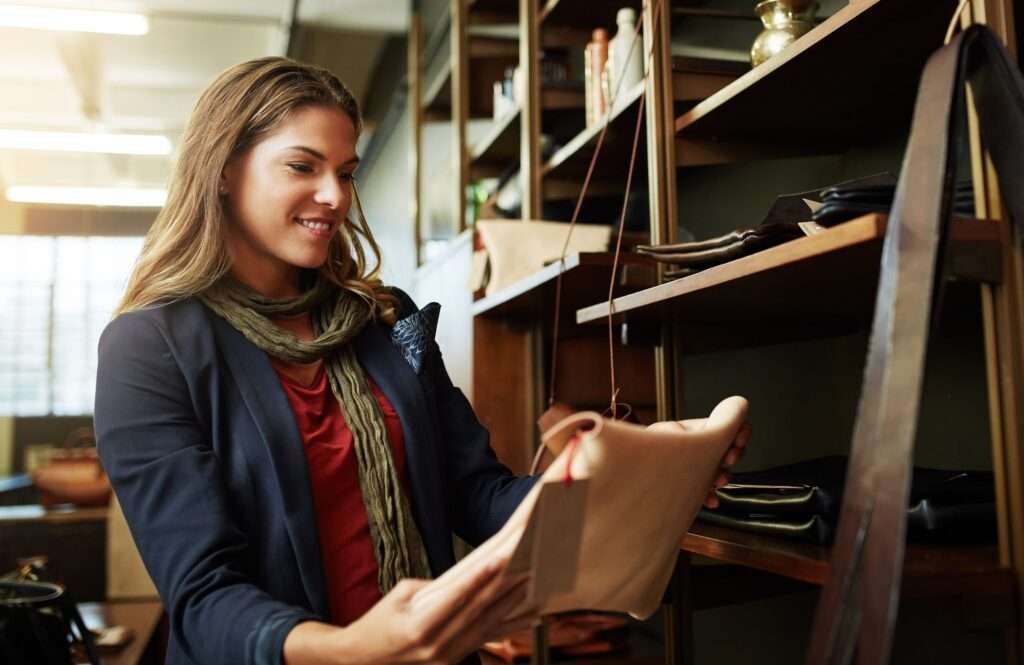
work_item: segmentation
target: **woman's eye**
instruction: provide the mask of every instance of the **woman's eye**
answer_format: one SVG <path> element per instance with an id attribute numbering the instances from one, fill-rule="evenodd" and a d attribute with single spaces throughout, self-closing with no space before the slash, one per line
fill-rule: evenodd
<path id="1" fill-rule="evenodd" d="M 341 181 L 346 182 L 352 182 L 356 179 L 354 173 L 339 173 L 338 176 Z"/>
<path id="2" fill-rule="evenodd" d="M 303 163 L 290 163 L 286 165 L 293 171 L 300 173 L 311 173 L 313 170 L 311 166 L 307 164 Z"/>

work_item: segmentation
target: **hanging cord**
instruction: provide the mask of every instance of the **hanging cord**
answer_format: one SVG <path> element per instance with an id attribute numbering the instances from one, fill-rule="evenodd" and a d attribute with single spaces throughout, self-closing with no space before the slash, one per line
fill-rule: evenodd
<path id="1" fill-rule="evenodd" d="M 589 187 L 612 117 L 622 84 L 622 77 L 620 77 L 610 98 L 609 105 L 584 181 L 575 206 L 559 261 L 560 268 L 556 277 L 555 302 L 552 341 L 552 350 L 548 397 L 548 408 L 552 407 L 556 400 L 556 385 L 558 349 L 560 326 L 562 279 L 570 240 Z M 626 196 L 624 201 L 612 274 L 613 286 L 618 261 L 626 206 L 628 202 L 629 186 L 635 166 L 635 159 L 637 144 L 635 137 L 627 182 Z M 629 62 L 637 46 L 643 22 L 642 16 L 635 29 L 625 61 Z M 652 33 L 657 33 L 660 17 L 661 0 L 655 0 L 653 7 Z M 642 80 L 646 86 L 648 74 L 652 67 L 648 59 L 653 56 L 653 48 L 644 56 L 644 76 Z M 614 386 L 614 359 L 612 355 L 612 417 L 614 418 L 617 391 Z M 643 94 L 639 105 L 640 111 L 637 121 L 636 135 L 638 138 L 646 94 Z M 609 325 L 611 328 L 611 312 L 609 312 Z"/>
<path id="2" fill-rule="evenodd" d="M 621 251 L 625 220 L 634 172 L 639 140 L 645 105 L 646 94 L 640 101 L 626 184 L 625 194 L 620 215 L 619 225 L 608 291 L 608 304 L 609 310 L 607 319 L 608 331 L 610 374 L 611 394 L 610 409 L 611 413 L 610 417 L 614 420 L 617 414 L 617 398 L 619 391 L 616 381 L 615 370 L 615 356 L 613 322 L 614 306 L 614 290 Z"/>
<path id="3" fill-rule="evenodd" d="M 968 0 L 961 0 L 952 17 L 949 24 L 943 43 L 948 44 L 951 40 L 955 32 L 957 27 L 960 22 L 961 16 L 968 4 Z"/>

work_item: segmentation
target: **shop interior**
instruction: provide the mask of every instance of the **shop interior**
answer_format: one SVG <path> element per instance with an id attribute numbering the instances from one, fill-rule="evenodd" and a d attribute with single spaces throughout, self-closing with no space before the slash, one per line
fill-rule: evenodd
<path id="1" fill-rule="evenodd" d="M 754 435 L 716 509 L 702 508 L 680 541 L 678 561 L 659 610 L 649 618 L 586 611 L 548 617 L 542 626 L 483 645 L 484 663 L 824 663 L 809 655 L 823 601 L 850 546 L 841 521 L 872 465 L 853 464 L 873 347 L 889 232 L 903 178 L 921 76 L 930 55 L 971 24 L 987 25 L 1020 66 L 1024 6 L 1009 0 L 217 0 L 62 1 L 40 13 L 35 1 L 0 4 L 0 304 L 7 315 L 0 318 L 0 577 L 34 576 L 63 585 L 96 635 L 104 664 L 162 663 L 169 624 L 96 455 L 92 418 L 99 336 L 110 320 L 147 231 L 164 201 L 186 121 L 201 91 L 219 72 L 242 60 L 279 54 L 328 68 L 350 87 L 363 112 L 358 183 L 363 212 L 381 250 L 383 280 L 408 292 L 419 305 L 441 304 L 436 336 L 448 373 L 489 431 L 496 456 L 517 474 L 527 474 L 543 440 L 539 421 L 553 401 L 646 425 L 704 415 L 729 394 L 748 398 Z M 897 394 L 915 402 L 905 530 L 880 556 L 897 561 L 891 664 L 1024 662 L 1024 259 L 972 99 L 954 162 L 938 302 L 924 343 L 923 382 Z"/>

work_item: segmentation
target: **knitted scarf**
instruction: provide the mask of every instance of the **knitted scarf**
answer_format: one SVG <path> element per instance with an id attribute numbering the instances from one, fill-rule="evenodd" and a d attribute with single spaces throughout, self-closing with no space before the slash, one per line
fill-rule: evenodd
<path id="1" fill-rule="evenodd" d="M 430 573 L 424 546 L 398 478 L 380 406 L 372 393 L 350 342 L 371 320 L 370 308 L 364 300 L 321 279 L 299 297 L 290 299 L 269 299 L 226 277 L 198 297 L 202 302 L 229 323 L 251 342 L 273 357 L 292 363 L 308 363 L 323 359 L 330 385 L 354 438 L 361 490 L 379 570 L 378 581 L 381 592 L 386 594 L 404 577 L 428 578 Z M 300 314 L 311 312 L 316 339 L 304 342 L 275 325 L 267 316 Z"/>

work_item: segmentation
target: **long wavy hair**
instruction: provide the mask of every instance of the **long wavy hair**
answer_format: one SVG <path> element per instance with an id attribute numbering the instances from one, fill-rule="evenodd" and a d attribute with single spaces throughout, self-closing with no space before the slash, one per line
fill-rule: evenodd
<path id="1" fill-rule="evenodd" d="M 223 72 L 200 96 L 184 134 L 180 152 L 170 184 L 167 201 L 146 236 L 116 314 L 183 299 L 205 291 L 231 270 L 225 237 L 228 225 L 219 189 L 220 176 L 228 162 L 276 128 L 293 110 L 315 104 L 340 109 L 352 119 L 358 136 L 362 126 L 358 103 L 348 89 L 328 70 L 281 57 L 266 57 L 242 63 Z M 327 260 L 318 270 L 320 277 L 358 295 L 370 305 L 373 316 L 393 322 L 396 302 L 380 281 L 380 251 L 367 224 L 357 192 L 353 184 L 354 221 L 351 212 L 330 241 Z"/>

